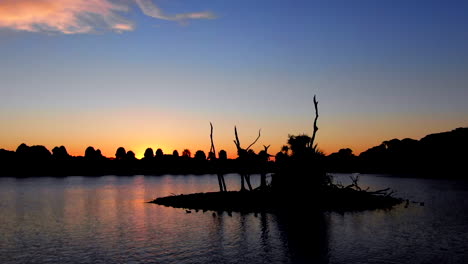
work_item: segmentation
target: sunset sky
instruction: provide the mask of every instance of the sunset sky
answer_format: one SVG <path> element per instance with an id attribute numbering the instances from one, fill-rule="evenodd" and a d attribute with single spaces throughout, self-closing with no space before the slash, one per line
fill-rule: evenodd
<path id="1" fill-rule="evenodd" d="M 0 0 L 0 148 L 15 150 L 19 144 L 44 145 L 50 150 L 55 146 L 65 145 L 71 155 L 83 155 L 86 147 L 100 148 L 105 156 L 112 157 L 119 146 L 132 150 L 141 158 L 146 147 L 162 148 L 165 153 L 185 149 L 210 151 L 210 120 L 214 125 L 216 149 L 226 149 L 230 157 L 235 157 L 234 124 L 238 127 L 241 144 L 246 147 L 254 140 L 261 127 L 262 135 L 254 150 L 263 149 L 262 145 L 271 145 L 270 153 L 275 154 L 286 142 L 288 134 L 311 133 L 314 119 L 313 95 L 318 95 L 320 116 L 317 138 L 318 146 L 328 154 L 349 146 L 357 154 L 388 139 L 408 137 L 418 139 L 427 134 L 468 126 L 468 1 L 392 0 L 321 1 L 251 0 L 220 1 L 216 0 Z"/>

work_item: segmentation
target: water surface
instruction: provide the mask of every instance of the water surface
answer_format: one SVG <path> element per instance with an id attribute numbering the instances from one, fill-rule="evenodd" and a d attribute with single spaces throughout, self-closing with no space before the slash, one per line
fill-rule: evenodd
<path id="1" fill-rule="evenodd" d="M 62 178 L 0 178 L 0 263 L 435 263 L 468 263 L 468 184 L 464 181 L 418 179 L 388 177 L 381 175 L 361 175 L 361 184 L 375 189 L 390 187 L 397 191 L 397 195 L 419 203 L 409 203 L 407 209 L 403 204 L 392 210 L 381 210 L 347 213 L 309 213 L 304 203 L 304 218 L 308 225 L 299 227 L 291 225 L 287 215 L 226 213 L 198 212 L 187 213 L 183 210 L 144 203 L 157 197 L 174 194 L 213 191 L 218 189 L 217 178 L 213 175 L 195 176 L 68 177 Z M 228 189 L 239 189 L 239 176 L 229 174 L 226 178 Z M 337 175 L 336 180 L 346 183 L 348 175 Z M 253 178 L 253 185 L 259 185 L 259 180 L 257 176 Z"/>

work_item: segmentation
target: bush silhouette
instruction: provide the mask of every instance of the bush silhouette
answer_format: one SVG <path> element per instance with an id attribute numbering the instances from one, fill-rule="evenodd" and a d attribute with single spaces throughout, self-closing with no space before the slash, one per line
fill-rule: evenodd
<path id="1" fill-rule="evenodd" d="M 161 148 L 158 148 L 156 152 L 155 158 L 158 159 L 162 159 L 164 158 L 164 154 Z"/>
<path id="2" fill-rule="evenodd" d="M 206 160 L 207 158 L 205 152 L 201 150 L 197 150 L 199 151 L 196 151 L 194 158 L 196 160 Z"/>
<path id="3" fill-rule="evenodd" d="M 182 153 L 182 157 L 189 158 L 191 157 L 191 151 L 188 149 L 184 149 Z"/>
<path id="4" fill-rule="evenodd" d="M 221 161 L 222 160 L 227 160 L 227 152 L 225 150 L 221 150 L 220 152 L 219 150 L 218 157 Z"/>
<path id="5" fill-rule="evenodd" d="M 116 152 L 115 156 L 117 160 L 122 160 L 126 158 L 126 153 L 127 155 L 125 148 L 121 147 L 119 147 Z"/>
<path id="6" fill-rule="evenodd" d="M 150 160 L 154 158 L 154 153 L 152 148 L 147 148 L 144 153 L 144 158 L 142 159 L 149 160 Z"/>
<path id="7" fill-rule="evenodd" d="M 52 154 L 55 159 L 60 160 L 69 159 L 70 157 L 70 156 L 67 151 L 65 147 L 63 146 L 59 146 L 61 147 L 54 147 L 52 151 L 53 154 Z"/>
<path id="8" fill-rule="evenodd" d="M 136 160 L 135 154 L 134 152 L 130 150 L 130 152 L 129 150 L 126 154 L 126 159 L 129 160 Z"/>
<path id="9" fill-rule="evenodd" d="M 99 160 L 105 158 L 102 155 L 100 149 L 96 150 L 91 146 L 89 146 L 85 151 L 85 159 L 90 160 Z"/>

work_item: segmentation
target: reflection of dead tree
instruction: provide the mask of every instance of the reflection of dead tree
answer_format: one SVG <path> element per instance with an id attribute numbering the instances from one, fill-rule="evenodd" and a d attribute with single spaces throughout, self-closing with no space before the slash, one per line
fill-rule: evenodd
<path id="1" fill-rule="evenodd" d="M 246 191 L 247 189 L 245 187 L 245 182 L 246 182 L 250 191 L 254 190 L 253 189 L 251 184 L 250 179 L 249 167 L 251 167 L 252 160 L 254 155 L 251 150 L 251 153 L 253 154 L 249 154 L 249 151 L 252 146 L 257 142 L 261 135 L 261 130 L 259 130 L 259 132 L 258 136 L 252 144 L 251 144 L 245 149 L 242 148 L 240 142 L 238 135 L 236 125 L 234 130 L 235 134 L 235 138 L 234 142 L 237 148 L 238 155 L 238 159 L 241 164 L 242 169 L 241 169 L 240 173 L 241 177 L 241 191 Z"/>
<path id="2" fill-rule="evenodd" d="M 213 126 L 211 122 L 210 123 L 211 130 L 210 134 L 211 146 L 209 156 L 208 158 L 216 164 L 218 165 L 217 172 L 218 181 L 220 189 L 220 192 L 226 192 L 227 190 L 226 184 L 225 182 L 224 175 L 221 171 L 221 168 L 219 167 L 223 166 L 216 160 L 216 152 L 214 144 L 213 135 Z"/>

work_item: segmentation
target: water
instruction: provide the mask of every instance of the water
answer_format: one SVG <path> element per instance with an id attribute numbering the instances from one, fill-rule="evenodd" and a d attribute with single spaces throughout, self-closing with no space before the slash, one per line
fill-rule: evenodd
<path id="1" fill-rule="evenodd" d="M 32 178 L 0 178 L 0 263 L 438 263 L 468 263 L 468 185 L 467 181 L 438 180 L 386 177 L 382 175 L 362 175 L 360 184 L 375 189 L 390 187 L 397 191 L 397 195 L 419 203 L 409 203 L 408 209 L 402 204 L 391 210 L 381 210 L 347 213 L 318 213 L 310 214 L 304 205 L 304 216 L 310 224 L 304 227 L 292 226 L 285 215 L 224 213 L 213 216 L 212 212 L 193 212 L 189 214 L 182 210 L 144 203 L 156 197 L 184 193 L 214 191 L 218 189 L 217 177 L 212 175 L 198 176 L 142 176 L 122 177 L 110 176 L 100 177 Z M 239 178 L 235 175 L 227 175 L 226 180 L 229 189 L 239 189 Z M 345 183 L 349 175 L 337 175 L 336 179 Z M 259 185 L 259 176 L 253 178 L 253 185 Z"/>

